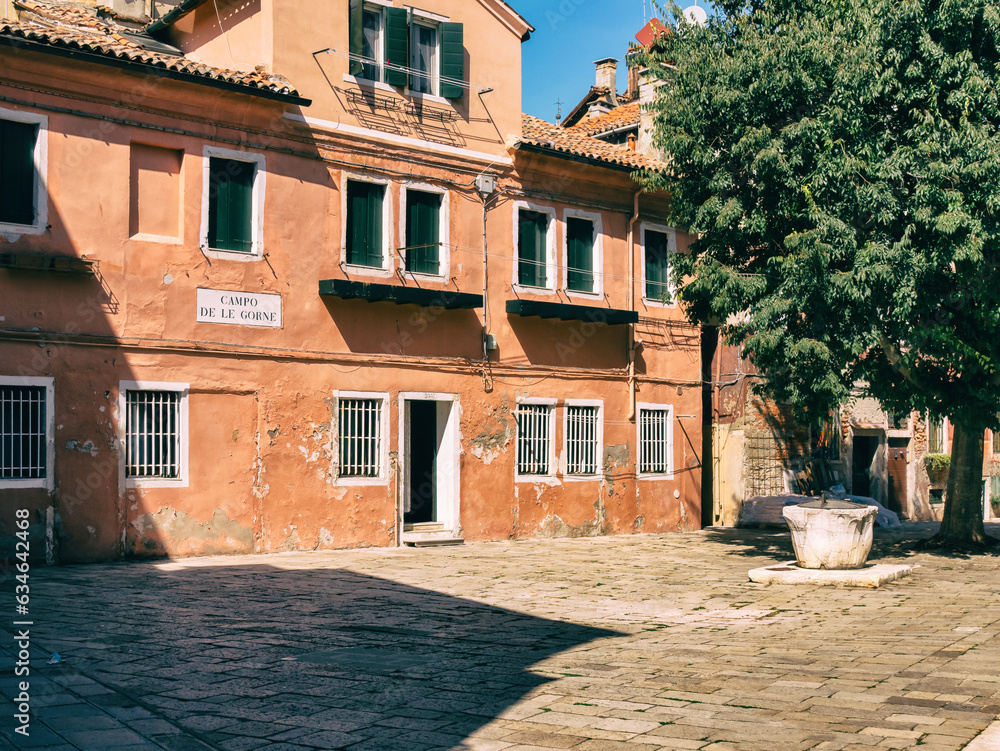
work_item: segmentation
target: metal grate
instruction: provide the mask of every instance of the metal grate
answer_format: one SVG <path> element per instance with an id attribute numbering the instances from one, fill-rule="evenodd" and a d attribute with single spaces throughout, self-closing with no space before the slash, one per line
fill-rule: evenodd
<path id="1" fill-rule="evenodd" d="M 181 453 L 180 406 L 182 393 L 175 391 L 128 391 L 126 397 L 126 476 L 132 478 L 146 478 L 179 479 L 181 474 L 180 459 Z"/>
<path id="2" fill-rule="evenodd" d="M 381 417 L 382 401 L 378 399 L 341 399 L 339 405 L 339 477 L 379 477 L 381 470 Z"/>
<path id="3" fill-rule="evenodd" d="M 640 409 L 640 473 L 663 474 L 669 472 L 667 427 L 668 423 L 668 410 Z"/>
<path id="4" fill-rule="evenodd" d="M 518 423 L 517 448 L 517 470 L 519 475 L 550 475 L 550 448 L 551 444 L 550 423 L 553 407 L 546 405 L 523 404 L 518 406 L 517 419 Z"/>
<path id="5" fill-rule="evenodd" d="M 781 459 L 783 453 L 782 446 L 771 432 L 759 430 L 748 430 L 745 434 L 745 489 L 747 497 L 778 495 L 784 491 L 784 465 Z"/>
<path id="6" fill-rule="evenodd" d="M 597 444 L 598 408 L 593 406 L 568 406 L 567 411 L 567 474 L 576 475 L 592 475 L 597 473 Z"/>
<path id="7" fill-rule="evenodd" d="M 30 386 L 0 386 L 0 479 L 13 480 L 37 479 L 46 477 L 46 417 L 45 388 Z"/>

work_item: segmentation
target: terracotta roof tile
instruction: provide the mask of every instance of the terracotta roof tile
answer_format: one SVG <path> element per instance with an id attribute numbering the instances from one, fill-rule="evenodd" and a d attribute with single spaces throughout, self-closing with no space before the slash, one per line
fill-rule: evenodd
<path id="1" fill-rule="evenodd" d="M 610 144 L 587 135 L 574 128 L 563 128 L 526 114 L 522 118 L 522 135 L 519 142 L 529 145 L 567 154 L 634 169 L 648 169 L 656 171 L 662 171 L 668 168 L 667 164 L 633 151 L 626 146 Z"/>
<path id="2" fill-rule="evenodd" d="M 134 31 L 119 26 L 110 18 L 102 19 L 82 8 L 47 3 L 36 0 L 16 0 L 15 6 L 21 10 L 20 20 L 0 19 L 0 35 L 16 37 L 55 47 L 76 49 L 100 55 L 162 68 L 181 73 L 203 77 L 287 96 L 299 96 L 296 91 L 284 77 L 257 71 L 245 72 L 212 67 L 183 57 L 145 49 L 140 43 L 123 35 L 124 31 Z"/>
<path id="3" fill-rule="evenodd" d="M 595 136 L 615 131 L 632 126 L 638 126 L 640 122 L 640 103 L 636 101 L 615 108 L 611 111 L 593 118 L 586 118 L 567 128 L 567 130 L 579 131 L 591 136 Z"/>

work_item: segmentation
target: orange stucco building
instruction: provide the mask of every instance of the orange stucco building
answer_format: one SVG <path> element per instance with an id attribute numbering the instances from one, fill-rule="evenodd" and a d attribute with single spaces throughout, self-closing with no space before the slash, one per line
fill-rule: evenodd
<path id="1" fill-rule="evenodd" d="M 290 11 L 269 0 L 246 2 L 147 4 L 139 12 L 35 0 L 9 0 L 0 31 L 0 501 L 4 539 L 13 541 L 17 509 L 28 509 L 32 554 L 61 562 L 552 536 L 664 532 L 701 526 L 701 375 L 699 334 L 670 300 L 669 261 L 688 241 L 665 222 L 667 197 L 641 193 L 630 174 L 640 167 L 663 167 L 624 145 L 609 144 L 521 115 L 520 45 L 533 28 L 502 0 L 430 0 L 420 9 L 385 0 L 299 3 Z"/>

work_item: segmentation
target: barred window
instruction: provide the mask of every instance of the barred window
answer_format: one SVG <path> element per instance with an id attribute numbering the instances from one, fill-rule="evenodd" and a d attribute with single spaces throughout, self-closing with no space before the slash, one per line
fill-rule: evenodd
<path id="1" fill-rule="evenodd" d="M 338 423 L 339 447 L 339 465 L 338 476 L 343 477 L 380 477 L 382 469 L 382 399 L 344 398 L 339 401 Z"/>
<path id="2" fill-rule="evenodd" d="M 522 475 L 551 475 L 550 459 L 551 453 L 551 419 L 554 407 L 550 405 L 534 404 L 520 404 L 517 410 L 517 474 Z"/>
<path id="3" fill-rule="evenodd" d="M 182 392 L 169 390 L 128 390 L 125 398 L 126 416 L 125 445 L 126 478 L 181 479 L 181 450 L 182 432 L 180 415 Z"/>
<path id="4" fill-rule="evenodd" d="M 47 433 L 46 390 L 44 386 L 0 385 L 0 480 L 25 480 L 46 478 L 47 473 Z"/>
<path id="5" fill-rule="evenodd" d="M 670 410 L 666 408 L 639 408 L 639 473 L 644 474 L 668 474 L 671 470 L 669 418 Z"/>
<path id="6" fill-rule="evenodd" d="M 593 475 L 597 473 L 598 421 L 599 411 L 597 406 L 567 406 L 566 411 L 566 453 L 567 459 L 566 472 L 570 475 Z"/>
<path id="7" fill-rule="evenodd" d="M 992 454 L 1000 454 L 1000 430 L 993 430 L 992 433 Z"/>

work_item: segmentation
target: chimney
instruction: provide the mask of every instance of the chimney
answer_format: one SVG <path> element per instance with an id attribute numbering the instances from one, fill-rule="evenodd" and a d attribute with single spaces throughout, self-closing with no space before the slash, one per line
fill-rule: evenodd
<path id="1" fill-rule="evenodd" d="M 617 68 L 618 62 L 616 58 L 607 58 L 595 61 L 596 69 L 596 88 L 605 88 L 609 90 L 609 101 L 612 107 L 618 106 L 617 97 Z"/>
<path id="2" fill-rule="evenodd" d="M 662 156 L 653 145 L 653 114 L 648 107 L 655 101 L 656 89 L 663 85 L 663 81 L 652 78 L 648 68 L 644 68 L 638 71 L 638 87 L 641 117 L 637 147 L 638 152 L 657 159 L 662 159 Z"/>
<path id="3" fill-rule="evenodd" d="M 627 92 L 631 101 L 637 100 L 639 96 L 639 84 L 640 78 L 639 71 L 640 69 L 638 65 L 634 65 L 630 63 L 628 69 L 628 85 Z"/>

